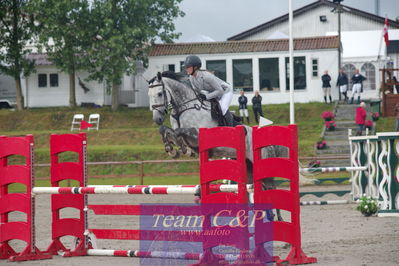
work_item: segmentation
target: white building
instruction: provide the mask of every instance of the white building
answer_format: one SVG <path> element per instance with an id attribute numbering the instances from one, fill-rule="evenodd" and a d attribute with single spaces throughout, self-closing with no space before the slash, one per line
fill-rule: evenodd
<path id="1" fill-rule="evenodd" d="M 261 40 L 196 43 L 164 44 L 155 45 L 149 56 L 149 67 L 145 72 L 155 74 L 166 70 L 183 71 L 182 65 L 186 55 L 195 54 L 201 58 L 203 67 L 214 72 L 217 76 L 231 84 L 236 92 L 243 90 L 251 94 L 257 90 L 261 92 L 263 97 L 263 103 L 282 103 L 289 102 L 288 49 L 288 40 L 279 39 L 275 40 Z M 324 69 L 330 69 L 333 75 L 337 75 L 338 65 L 338 37 L 334 36 L 295 39 L 294 76 L 295 101 L 300 102 L 319 101 L 323 99 L 320 77 Z M 232 104 L 237 104 L 238 92 L 233 99 Z"/>
<path id="2" fill-rule="evenodd" d="M 235 91 L 243 89 L 249 92 L 260 90 L 264 103 L 283 103 L 289 101 L 287 89 L 287 75 L 288 39 L 288 14 L 287 14 L 230 37 L 227 42 L 156 45 L 150 55 L 149 67 L 145 73 L 167 70 L 181 71 L 181 63 L 188 54 L 197 54 L 202 58 L 204 67 L 215 72 L 220 77 L 233 85 Z M 333 11 L 337 5 L 327 0 L 319 0 L 294 11 L 293 35 L 296 40 L 318 40 L 318 44 L 308 41 L 309 46 L 303 47 L 295 47 L 294 55 L 295 59 L 295 83 L 301 85 L 295 87 L 295 102 L 323 101 L 321 86 L 321 76 L 326 69 L 332 78 L 332 92 L 334 100 L 338 98 L 338 91 L 335 87 L 338 69 L 338 43 L 334 46 L 324 45 L 324 41 L 330 42 L 332 40 L 321 36 L 338 35 L 338 14 Z M 378 98 L 380 81 L 379 69 L 392 60 L 386 53 L 385 44 L 382 44 L 381 54 L 377 52 L 379 45 L 383 40 L 381 36 L 385 18 L 343 5 L 343 13 L 341 13 L 341 26 L 343 51 L 342 56 L 342 64 L 350 78 L 357 67 L 368 79 L 363 86 L 365 92 L 361 95 L 365 99 Z M 274 49 L 266 48 L 262 50 L 256 45 L 274 47 L 275 43 L 286 42 L 287 46 Z M 399 29 L 399 23 L 389 19 L 389 29 Z M 237 93 L 233 100 L 232 104 L 237 104 Z"/>
<path id="3" fill-rule="evenodd" d="M 287 14 L 230 37 L 226 42 L 210 42 L 163 44 L 155 45 L 149 56 L 149 66 L 146 70 L 139 64 L 136 76 L 127 76 L 123 78 L 120 94 L 121 103 L 132 107 L 149 106 L 146 79 L 152 78 L 157 72 L 166 70 L 181 71 L 181 65 L 187 55 L 196 54 L 202 58 L 204 68 L 214 71 L 216 75 L 233 85 L 236 92 L 243 89 L 251 94 L 256 90 L 260 90 L 264 103 L 282 103 L 289 102 L 288 89 L 288 14 Z M 338 15 L 332 11 L 337 5 L 327 0 L 319 0 L 294 11 L 293 35 L 296 40 L 294 55 L 295 102 L 323 101 L 320 77 L 326 69 L 332 77 L 332 92 L 334 100 L 338 98 L 338 90 L 334 87 L 338 70 Z M 378 98 L 380 80 L 379 69 L 386 65 L 399 68 L 399 41 L 399 36 L 394 29 L 399 29 L 399 23 L 389 19 L 389 28 L 391 43 L 387 51 L 383 45 L 380 53 L 374 48 L 382 43 L 381 34 L 385 18 L 343 5 L 344 11 L 341 15 L 341 26 L 343 51 L 342 56 L 342 64 L 350 77 L 357 67 L 368 79 L 364 84 L 363 99 Z M 37 60 L 37 72 L 22 80 L 24 98 L 26 107 L 67 106 L 69 102 L 69 76 L 59 71 L 41 54 L 30 55 Z M 92 103 L 99 105 L 109 105 L 111 101 L 111 90 L 106 84 L 94 82 L 86 82 L 87 73 L 76 73 L 76 96 L 77 104 Z M 231 104 L 237 104 L 237 92 Z M 83 81 L 86 91 L 79 83 L 79 77 Z M 5 83 L 0 76 L 0 86 Z"/>
<path id="4" fill-rule="evenodd" d="M 33 107 L 44 107 L 65 106 L 69 106 L 69 74 L 61 72 L 50 62 L 46 58 L 46 54 L 31 54 L 30 58 L 36 60 L 36 72 L 21 80 L 25 104 L 26 108 Z M 101 106 L 111 104 L 111 88 L 105 83 L 100 83 L 96 81 L 86 81 L 88 74 L 84 72 L 76 72 L 75 77 L 76 99 L 78 106 L 85 102 L 89 105 L 93 104 Z M 143 78 L 144 69 L 142 64 L 138 63 L 136 69 L 136 75 L 130 76 L 124 76 L 120 89 L 120 103 L 132 107 L 148 106 L 147 86 L 146 82 Z"/>

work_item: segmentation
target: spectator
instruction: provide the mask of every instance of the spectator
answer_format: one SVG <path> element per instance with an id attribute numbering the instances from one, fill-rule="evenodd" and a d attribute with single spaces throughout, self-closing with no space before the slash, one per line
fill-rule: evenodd
<path id="1" fill-rule="evenodd" d="M 263 118 L 262 103 L 262 98 L 259 94 L 259 91 L 255 91 L 255 96 L 252 98 L 253 110 L 255 118 L 257 124 L 259 123 L 259 119 L 258 115 L 262 116 Z"/>
<path id="2" fill-rule="evenodd" d="M 399 131 L 399 104 L 398 102 L 395 106 L 396 120 L 396 131 Z"/>
<path id="3" fill-rule="evenodd" d="M 363 102 L 361 102 L 359 107 L 358 108 L 357 106 L 356 113 L 355 121 L 358 126 L 357 136 L 361 136 L 365 125 L 366 116 L 367 114 L 365 110 L 365 103 Z"/>
<path id="4" fill-rule="evenodd" d="M 244 117 L 246 117 L 248 125 L 250 123 L 247 106 L 248 99 L 247 98 L 244 94 L 244 92 L 242 89 L 240 92 L 240 97 L 238 98 L 239 106 L 239 111 L 242 122 L 244 122 Z"/>
<path id="5" fill-rule="evenodd" d="M 357 94 L 358 104 L 360 103 L 360 95 L 363 90 L 363 86 L 362 82 L 367 79 L 359 73 L 359 69 L 355 69 L 355 74 L 353 75 L 351 80 L 353 85 L 352 90 L 351 102 L 349 103 L 353 104 L 355 94 Z"/>
<path id="6" fill-rule="evenodd" d="M 321 78 L 322 82 L 322 86 L 324 94 L 324 99 L 326 104 L 327 102 L 327 96 L 329 96 L 330 103 L 332 103 L 331 91 L 331 87 L 330 83 L 331 79 L 330 75 L 329 75 L 327 70 L 326 70 Z"/>
<path id="7" fill-rule="evenodd" d="M 396 77 L 397 76 L 393 76 L 393 82 L 396 83 L 394 86 L 395 89 L 397 94 L 399 94 L 399 86 L 398 81 Z"/>
<path id="8" fill-rule="evenodd" d="M 339 89 L 339 98 L 341 101 L 341 93 L 343 94 L 345 102 L 346 101 L 348 100 L 347 94 L 348 86 L 349 82 L 348 77 L 344 71 L 344 69 L 340 69 L 340 72 L 337 81 L 336 85 Z"/>

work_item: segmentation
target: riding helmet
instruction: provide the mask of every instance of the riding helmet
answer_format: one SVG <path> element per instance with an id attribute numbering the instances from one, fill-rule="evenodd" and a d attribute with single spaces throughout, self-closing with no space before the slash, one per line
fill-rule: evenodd
<path id="1" fill-rule="evenodd" d="M 188 56 L 187 56 L 185 60 L 184 65 L 185 68 L 192 67 L 196 67 L 201 68 L 201 60 L 198 56 L 192 55 Z"/>

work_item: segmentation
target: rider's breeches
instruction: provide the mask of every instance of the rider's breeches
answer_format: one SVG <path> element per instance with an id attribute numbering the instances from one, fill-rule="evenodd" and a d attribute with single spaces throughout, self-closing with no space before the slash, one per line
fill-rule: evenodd
<path id="1" fill-rule="evenodd" d="M 239 109 L 240 117 L 248 117 L 248 109 Z"/>
<path id="2" fill-rule="evenodd" d="M 352 89 L 352 93 L 351 97 L 353 98 L 357 95 L 359 97 L 360 97 L 361 89 L 362 85 L 359 83 L 357 83 L 353 85 Z"/>
<path id="3" fill-rule="evenodd" d="M 331 96 L 331 87 L 323 87 L 323 89 L 324 97 Z"/>
<path id="4" fill-rule="evenodd" d="M 233 96 L 233 91 L 231 90 L 227 92 L 223 94 L 223 95 L 219 101 L 219 102 L 223 115 L 225 115 L 228 110 L 232 100 Z"/>

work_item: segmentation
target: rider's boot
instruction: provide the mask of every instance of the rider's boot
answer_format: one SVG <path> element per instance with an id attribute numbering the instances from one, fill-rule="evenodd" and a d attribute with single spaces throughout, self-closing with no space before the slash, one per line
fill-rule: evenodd
<path id="1" fill-rule="evenodd" d="M 226 122 L 226 126 L 234 127 L 235 126 L 240 124 L 236 122 L 234 118 L 232 113 L 229 111 L 228 110 L 224 116 L 224 118 Z"/>

